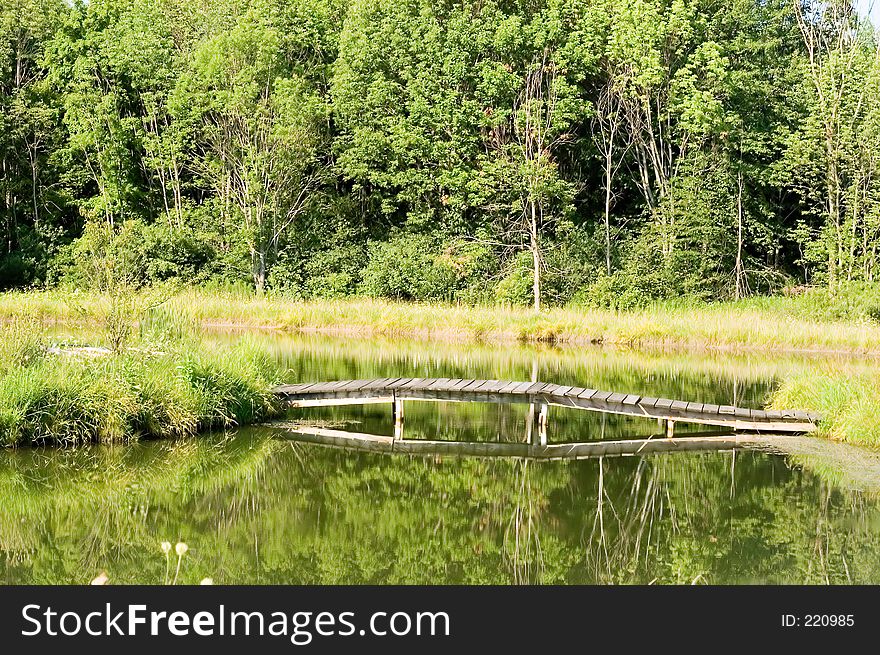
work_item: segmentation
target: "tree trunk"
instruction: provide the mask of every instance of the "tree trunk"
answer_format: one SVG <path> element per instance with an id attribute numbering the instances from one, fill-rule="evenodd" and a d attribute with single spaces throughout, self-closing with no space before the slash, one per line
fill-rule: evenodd
<path id="1" fill-rule="evenodd" d="M 745 277 L 742 258 L 743 236 L 743 206 L 742 202 L 743 188 L 743 183 L 742 172 L 739 170 L 737 178 L 738 189 L 737 190 L 737 248 L 735 268 L 735 298 L 738 300 L 744 296 L 745 290 Z"/>
<path id="2" fill-rule="evenodd" d="M 266 254 L 262 251 L 252 250 L 253 278 L 256 290 L 258 295 L 263 295 L 265 289 L 266 275 Z"/>
<path id="3" fill-rule="evenodd" d="M 541 303 L 540 298 L 541 294 L 540 273 L 540 254 L 538 238 L 538 230 L 536 210 L 536 204 L 531 201 L 530 240 L 530 249 L 532 253 L 533 263 L 533 288 L 534 308 L 537 313 L 541 308 Z"/>
<path id="4" fill-rule="evenodd" d="M 605 199 L 604 220 L 605 244 L 606 274 L 611 275 L 611 261 L 610 250 L 611 246 L 610 229 L 610 216 L 612 184 L 612 149 L 609 147 L 606 159 L 605 174 Z"/>

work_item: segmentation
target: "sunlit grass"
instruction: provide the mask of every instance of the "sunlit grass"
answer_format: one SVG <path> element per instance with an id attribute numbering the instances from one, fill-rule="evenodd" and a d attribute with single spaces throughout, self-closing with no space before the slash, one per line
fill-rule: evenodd
<path id="1" fill-rule="evenodd" d="M 822 417 L 819 427 L 822 435 L 835 439 L 861 445 L 880 446 L 880 381 L 875 374 L 868 372 L 818 371 L 814 370 L 807 373 L 801 373 L 783 380 L 772 396 L 772 406 L 779 408 L 797 407 L 818 412 Z"/>
<path id="2" fill-rule="evenodd" d="M 202 348 L 187 340 L 178 344 L 163 342 L 159 351 L 150 342 L 141 342 L 123 352 L 92 355 L 75 348 L 48 348 L 49 340 L 35 330 L 30 331 L 17 325 L 0 337 L 0 445 L 54 444 L 69 445 L 86 442 L 128 441 L 134 439 L 193 435 L 203 430 L 247 424 L 277 414 L 278 407 L 270 388 L 281 378 L 273 359 L 249 339 L 228 347 Z"/>
<path id="3" fill-rule="evenodd" d="M 505 306 L 470 307 L 457 305 L 404 303 L 358 298 L 354 299 L 301 301 L 280 297 L 258 297 L 249 293 L 187 290 L 169 298 L 163 306 L 166 311 L 204 325 L 227 327 L 322 331 L 367 336 L 377 335 L 459 340 L 594 343 L 639 346 L 880 353 L 880 326 L 872 318 L 855 313 L 849 318 L 839 318 L 832 312 L 824 311 L 814 316 L 808 312 L 808 300 L 780 298 L 713 304 L 659 303 L 643 309 L 624 312 L 589 308 L 555 308 L 536 314 L 528 308 Z M 6 293 L 0 296 L 0 321 L 26 317 L 46 322 L 79 323 L 101 320 L 107 299 L 85 294 L 51 291 Z"/>

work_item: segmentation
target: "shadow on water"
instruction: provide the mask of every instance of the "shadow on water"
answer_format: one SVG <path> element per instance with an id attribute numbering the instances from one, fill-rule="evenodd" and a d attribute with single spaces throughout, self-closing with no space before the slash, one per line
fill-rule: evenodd
<path id="1" fill-rule="evenodd" d="M 191 584 L 208 575 L 220 583 L 502 583 L 880 583 L 880 455 L 812 439 L 775 441 L 775 450 L 744 449 L 557 461 L 453 456 L 449 453 L 390 456 L 291 442 L 284 426 L 259 426 L 193 440 L 144 442 L 124 447 L 100 446 L 71 450 L 24 450 L 0 452 L 0 575 L 5 583 L 84 583 L 105 569 L 112 583 L 162 583 L 166 565 L 158 543 L 184 539 L 189 545 L 180 580 Z M 796 360 L 768 362 L 747 358 L 664 356 L 585 349 L 579 351 L 356 342 L 349 340 L 277 338 L 274 347 L 290 370 L 289 381 L 367 378 L 400 375 L 518 379 L 532 375 L 561 384 L 594 382 L 604 388 L 707 402 L 730 401 L 758 407 L 778 376 L 803 364 Z M 527 407 L 421 403 L 406 408 L 407 438 L 515 443 L 526 439 Z M 553 410 L 554 441 L 611 440 L 654 433 L 656 423 L 604 420 L 590 412 Z M 388 407 L 337 408 L 290 415 L 289 421 L 308 421 L 326 428 L 391 436 L 392 428 Z"/>

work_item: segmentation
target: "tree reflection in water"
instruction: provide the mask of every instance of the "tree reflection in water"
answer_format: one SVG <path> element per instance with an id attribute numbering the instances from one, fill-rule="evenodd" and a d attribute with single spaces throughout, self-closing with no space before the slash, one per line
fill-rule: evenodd
<path id="1" fill-rule="evenodd" d="M 556 583 L 880 583 L 880 508 L 875 488 L 866 487 L 864 470 L 853 479 L 862 485 L 856 490 L 842 477 L 839 453 L 833 455 L 832 477 L 824 475 L 822 453 L 786 456 L 748 451 L 721 453 L 688 453 L 578 461 L 388 456 L 291 443 L 270 428 L 257 428 L 234 435 L 183 442 L 151 442 L 127 448 L 98 447 L 71 451 L 21 451 L 0 453 L 0 564 L 4 583 L 86 582 L 105 569 L 113 582 L 158 583 L 165 569 L 158 543 L 180 539 L 191 545 L 180 579 L 189 584 L 210 576 L 220 583 L 486 583 L 509 584 Z"/>

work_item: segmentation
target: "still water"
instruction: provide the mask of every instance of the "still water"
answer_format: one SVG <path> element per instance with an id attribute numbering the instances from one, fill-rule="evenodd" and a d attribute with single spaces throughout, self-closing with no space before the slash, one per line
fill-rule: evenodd
<path id="1" fill-rule="evenodd" d="M 562 461 L 367 454 L 298 443 L 280 426 L 260 426 L 198 439 L 64 450 L 28 449 L 0 453 L 0 574 L 4 583 L 84 583 L 105 570 L 112 583 L 162 583 L 175 577 L 177 557 L 167 561 L 158 544 L 181 540 L 190 545 L 177 574 L 179 583 L 195 583 L 208 576 L 218 583 L 503 583 L 880 583 L 880 463 L 876 454 L 806 438 L 782 454 L 750 450 Z M 759 407 L 780 375 L 817 362 L 792 358 L 770 361 L 754 356 L 652 354 L 610 350 L 466 346 L 282 336 L 261 338 L 289 370 L 289 382 L 398 376 L 538 380 L 658 396 Z M 406 438 L 523 441 L 530 416 L 525 406 L 410 402 L 406 409 Z M 552 407 L 548 432 L 551 441 L 641 437 L 658 432 L 653 422 Z M 298 410 L 289 420 L 359 432 L 392 434 L 390 408 L 382 406 Z"/>

